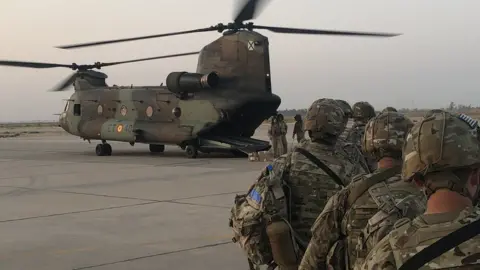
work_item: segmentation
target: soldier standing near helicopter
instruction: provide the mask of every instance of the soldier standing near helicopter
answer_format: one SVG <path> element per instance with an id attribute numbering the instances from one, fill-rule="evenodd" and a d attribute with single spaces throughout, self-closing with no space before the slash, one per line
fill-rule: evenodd
<path id="1" fill-rule="evenodd" d="M 280 131 L 281 135 L 280 137 L 282 148 L 281 153 L 282 155 L 287 153 L 288 151 L 288 145 L 286 137 L 288 129 L 288 127 L 286 123 L 282 114 L 278 114 L 277 118 L 280 126 Z"/>
<path id="2" fill-rule="evenodd" d="M 281 138 L 281 129 L 280 124 L 278 120 L 278 115 L 274 115 L 273 117 L 272 115 L 270 127 L 268 131 L 268 135 L 271 141 L 273 153 L 273 157 L 276 158 L 280 156 L 281 154 L 281 150 L 279 149 L 282 145 Z"/>
<path id="3" fill-rule="evenodd" d="M 305 133 L 303 125 L 303 121 L 301 116 L 300 114 L 296 114 L 294 118 L 296 122 L 295 123 L 292 136 L 292 139 L 295 139 L 295 135 L 297 137 L 297 141 L 299 144 L 301 140 L 305 138 Z"/>

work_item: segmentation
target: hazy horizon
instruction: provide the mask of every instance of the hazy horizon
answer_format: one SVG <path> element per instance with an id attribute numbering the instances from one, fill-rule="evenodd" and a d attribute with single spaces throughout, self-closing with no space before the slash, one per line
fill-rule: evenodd
<path id="1" fill-rule="evenodd" d="M 287 0 L 273 0 L 253 23 L 264 25 L 379 32 L 403 33 L 402 37 L 374 38 L 277 34 L 267 31 L 258 31 L 269 37 L 273 91 L 283 99 L 280 109 L 307 108 L 313 100 L 323 97 L 340 98 L 352 103 L 366 99 L 378 110 L 387 106 L 402 108 L 428 108 L 447 107 L 450 101 L 461 104 L 480 106 L 480 95 L 476 95 L 480 74 L 480 57 L 476 47 L 480 42 L 480 34 L 476 27 L 480 22 L 480 17 L 476 14 L 480 7 L 480 2 L 435 0 L 413 1 L 383 1 L 377 0 L 324 2 L 308 0 L 299 5 Z M 202 1 L 182 0 L 145 1 L 112 0 L 75 2 L 56 0 L 3 0 L 0 6 L 0 59 L 62 63 L 90 64 L 97 61 L 103 62 L 118 61 L 200 50 L 205 45 L 219 37 L 217 32 L 193 34 L 102 46 L 67 51 L 54 48 L 54 46 L 99 40 L 131 37 L 194 29 L 231 21 L 234 8 L 234 1 L 216 0 Z M 64 92 L 54 93 L 46 92 L 73 71 L 66 69 L 32 69 L 0 67 L 0 84 L 3 94 L 0 110 L 0 122 L 43 120 L 55 120 L 64 107 L 64 102 L 73 92 L 73 88 Z M 121 85 L 160 85 L 171 71 L 196 71 L 197 55 L 176 58 L 121 65 L 102 69 L 109 77 L 106 83 Z"/>

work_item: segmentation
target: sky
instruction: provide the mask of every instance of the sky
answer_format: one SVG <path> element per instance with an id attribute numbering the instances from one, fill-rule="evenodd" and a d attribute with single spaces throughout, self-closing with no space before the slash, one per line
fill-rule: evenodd
<path id="1" fill-rule="evenodd" d="M 253 22 L 262 25 L 358 31 L 402 33 L 400 37 L 384 38 L 296 35 L 280 34 L 258 30 L 269 38 L 272 85 L 273 91 L 283 99 L 279 109 L 305 108 L 318 98 L 338 98 L 346 100 L 352 104 L 357 101 L 369 101 L 378 111 L 387 106 L 399 108 L 435 108 L 448 106 L 450 101 L 461 104 L 480 105 L 480 15 L 480 1 L 468 0 L 425 0 L 419 1 L 407 0 L 346 0 L 330 1 L 308 0 L 297 1 L 285 0 L 272 0 Z M 57 49 L 53 46 L 101 40 L 131 37 L 194 29 L 232 21 L 236 0 L 88 0 L 76 1 L 54 0 L 0 0 L 0 60 L 12 60 L 88 64 L 98 61 L 109 62 L 195 51 L 219 37 L 218 32 L 192 34 L 70 50 Z M 73 71 L 64 68 L 48 69 L 35 69 L 0 67 L 0 122 L 58 119 L 54 114 L 63 111 L 64 102 L 73 92 L 73 88 L 63 92 L 47 92 Z M 160 85 L 171 71 L 186 71 L 195 72 L 198 59 L 196 55 L 102 68 L 109 76 L 106 83 L 121 85 Z"/>

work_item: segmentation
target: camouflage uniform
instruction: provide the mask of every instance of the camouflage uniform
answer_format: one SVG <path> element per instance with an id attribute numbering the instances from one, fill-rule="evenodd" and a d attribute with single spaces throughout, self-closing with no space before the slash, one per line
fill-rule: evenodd
<path id="1" fill-rule="evenodd" d="M 369 219 L 375 216 L 381 217 L 381 221 L 385 221 L 388 216 L 390 223 L 376 222 L 375 227 L 365 240 L 371 242 L 383 237 L 386 231 L 392 228 L 386 224 L 392 224 L 400 214 L 407 213 L 415 215 L 423 213 L 425 201 L 416 201 L 424 195 L 414 185 L 400 181 L 401 165 L 389 168 L 381 168 L 370 174 L 357 175 L 352 183 L 331 197 L 326 206 L 312 227 L 312 237 L 301 263 L 299 269 L 327 269 L 327 264 L 332 265 L 334 269 L 353 269 L 357 257 L 365 257 L 367 253 L 363 247 L 361 252 L 357 252 L 357 246 L 363 229 L 368 223 Z M 402 147 L 408 131 L 413 125 L 409 119 L 400 114 L 387 112 L 372 119 L 367 123 L 365 137 L 362 141 L 362 147 L 366 152 L 375 156 L 378 160 L 388 157 L 393 158 L 397 161 L 401 160 Z M 414 200 L 408 200 L 410 204 L 404 204 L 403 211 L 389 212 L 397 208 L 400 201 L 409 195 L 413 195 Z M 365 242 L 362 238 L 361 245 Z M 420 209 L 416 206 L 420 204 Z"/>
<path id="2" fill-rule="evenodd" d="M 281 135 L 281 129 L 280 124 L 278 120 L 278 118 L 275 114 L 272 118 L 270 127 L 268 131 L 268 135 L 271 141 L 272 145 L 273 157 L 275 158 L 279 157 L 282 152 L 280 148 L 282 146 Z"/>
<path id="3" fill-rule="evenodd" d="M 402 177 L 406 181 L 416 181 L 422 184 L 424 191 L 428 198 L 438 190 L 442 189 L 457 193 L 471 200 L 474 205 L 478 199 L 478 186 L 475 195 L 470 194 L 467 186 L 472 178 L 464 177 L 478 169 L 480 163 L 479 144 L 475 137 L 470 134 L 471 125 L 448 112 L 436 110 L 427 114 L 425 119 L 415 125 L 409 133 L 404 147 Z M 480 218 L 480 209 L 476 207 L 467 207 L 459 211 L 456 211 L 421 215 L 412 220 L 402 219 L 395 224 L 395 229 L 378 243 L 368 255 L 361 269 L 397 269 L 417 253 L 452 232 Z M 424 265 L 421 269 L 479 269 L 478 255 L 480 251 L 480 236 L 476 236 L 460 244 Z M 460 177 L 459 170 L 464 170 L 464 176 Z"/>
<path id="4" fill-rule="evenodd" d="M 288 127 L 286 123 L 282 114 L 279 114 L 277 118 L 280 126 L 280 132 L 281 136 L 280 141 L 281 139 L 282 151 L 279 153 L 283 154 L 286 154 L 288 151 L 288 143 L 286 137 L 288 131 Z"/>
<path id="5" fill-rule="evenodd" d="M 273 166 L 275 175 L 281 175 L 285 171 L 289 172 L 285 180 L 290 190 L 291 212 L 291 225 L 298 237 L 297 239 L 305 248 L 311 236 L 310 228 L 324 207 L 329 197 L 341 188 L 328 174 L 303 155 L 295 151 L 293 151 L 274 160 Z M 339 135 L 345 128 L 343 121 L 343 112 L 329 99 L 324 99 L 319 101 L 315 101 L 309 109 L 306 116 L 305 124 L 305 128 L 308 132 L 311 140 L 303 140 L 296 146 L 305 149 L 325 164 L 341 179 L 346 182 L 344 162 L 336 157 L 334 150 L 334 146 Z M 298 265 L 294 266 L 295 270 Z"/>
<path id="6" fill-rule="evenodd" d="M 347 126 L 344 131 L 340 136 L 336 145 L 336 153 L 340 158 L 344 160 L 348 160 L 347 167 L 346 175 L 349 180 L 354 176 L 366 172 L 365 168 L 358 160 L 358 155 L 361 154 L 357 151 L 357 155 L 351 154 L 352 150 L 348 144 L 346 140 L 348 134 L 350 129 L 347 130 Z M 344 120 L 346 127 L 348 124 L 350 119 L 352 115 L 352 109 L 346 101 L 342 100 L 334 100 L 340 108 L 341 108 L 345 115 Z"/>
<path id="7" fill-rule="evenodd" d="M 349 121 L 352 116 L 352 109 L 351 107 L 346 101 L 342 100 L 335 100 L 340 108 L 343 110 L 345 116 L 344 120 L 345 120 L 346 127 L 344 131 L 340 136 L 339 140 L 343 143 L 346 139 L 349 133 L 350 129 L 348 126 Z"/>
<path id="8" fill-rule="evenodd" d="M 347 151 L 354 160 L 360 160 L 361 157 L 358 156 L 359 149 L 361 152 L 361 141 L 363 137 L 365 130 L 365 126 L 368 121 L 376 115 L 373 107 L 367 102 L 358 102 L 353 105 L 352 111 L 352 115 L 354 122 L 352 127 L 350 131 L 347 135 L 345 141 L 348 143 L 352 143 L 356 148 L 351 147 L 349 151 L 347 148 Z M 366 161 L 370 171 L 372 171 L 375 169 L 376 163 L 372 156 L 363 153 L 363 159 Z"/>
<path id="9" fill-rule="evenodd" d="M 297 142 L 300 143 L 305 137 L 305 133 L 303 125 L 303 121 L 300 115 L 298 113 L 294 118 L 296 122 L 295 123 L 293 131 L 292 138 L 293 139 L 294 139 L 296 135 L 297 138 Z"/>

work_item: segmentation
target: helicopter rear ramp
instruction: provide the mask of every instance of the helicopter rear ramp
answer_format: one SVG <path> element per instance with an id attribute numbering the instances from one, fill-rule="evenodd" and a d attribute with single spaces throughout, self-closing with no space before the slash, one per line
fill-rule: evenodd
<path id="1" fill-rule="evenodd" d="M 246 137 L 234 136 L 209 136 L 199 138 L 199 150 L 203 152 L 220 152 L 239 151 L 247 154 L 255 152 L 268 151 L 271 147 L 270 142 Z"/>

